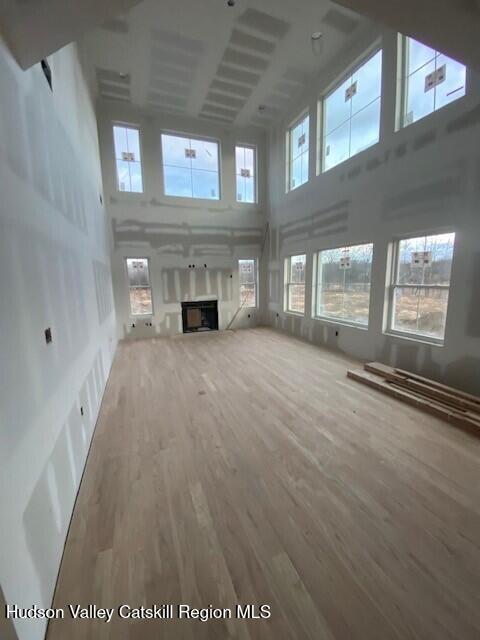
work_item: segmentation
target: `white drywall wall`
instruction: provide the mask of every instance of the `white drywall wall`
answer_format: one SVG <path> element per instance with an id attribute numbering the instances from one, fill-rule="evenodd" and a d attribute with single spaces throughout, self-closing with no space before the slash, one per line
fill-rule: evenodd
<path id="1" fill-rule="evenodd" d="M 269 217 L 270 221 L 268 315 L 270 324 L 316 343 L 335 348 L 365 359 L 374 359 L 417 371 L 480 394 L 480 211 L 480 80 L 478 74 L 469 69 L 467 96 L 408 127 L 395 132 L 397 34 L 387 29 L 359 43 L 337 61 L 336 65 L 323 74 L 283 122 L 271 134 L 269 144 Z M 452 230 L 457 233 L 444 347 L 383 334 L 383 321 L 388 245 L 396 237 L 416 233 Z M 379 36 L 383 40 L 383 87 L 380 143 L 322 174 L 316 176 L 317 99 Z M 315 251 L 362 242 L 375 242 L 369 329 L 365 330 L 311 318 L 313 256 Z M 285 131 L 287 124 L 307 106 L 310 110 L 310 181 L 290 193 L 285 193 Z M 305 251 L 307 260 L 306 315 L 301 317 L 285 313 L 283 306 L 284 257 Z"/>
<path id="2" fill-rule="evenodd" d="M 264 134 L 258 129 L 232 131 L 210 122 L 164 114 L 147 115 L 131 107 L 114 102 L 99 106 L 99 130 L 106 205 L 110 220 L 113 246 L 112 271 L 119 337 L 144 337 L 182 333 L 181 300 L 218 299 L 220 329 L 226 329 L 239 307 L 238 278 L 238 258 L 259 258 L 264 235 L 266 175 Z M 163 172 L 161 164 L 161 130 L 219 139 L 221 150 L 221 200 L 215 201 L 170 197 L 163 194 Z M 144 194 L 120 193 L 117 188 L 112 126 L 116 121 L 140 126 L 143 160 Z M 130 318 L 125 257 L 149 257 L 154 309 L 154 317 L 137 320 Z M 258 145 L 258 205 L 238 204 L 235 200 L 235 176 L 234 147 L 236 142 Z M 235 318 L 232 328 L 252 326 L 261 320 L 262 308 L 255 310 L 243 308 Z M 260 281 L 260 295 L 265 289 L 265 283 Z"/>
<path id="3" fill-rule="evenodd" d="M 102 187 L 95 116 L 75 46 L 69 46 L 49 58 L 53 77 L 53 94 L 39 66 L 23 72 L 0 41 L 0 302 L 0 582 L 8 604 L 50 606 L 72 509 L 116 345 L 115 326 L 106 217 L 100 199 Z M 44 621 L 17 621 L 16 626 L 20 640 L 40 640 L 45 633 Z M 43 330 L 52 329 L 53 342 L 47 346 Z"/>

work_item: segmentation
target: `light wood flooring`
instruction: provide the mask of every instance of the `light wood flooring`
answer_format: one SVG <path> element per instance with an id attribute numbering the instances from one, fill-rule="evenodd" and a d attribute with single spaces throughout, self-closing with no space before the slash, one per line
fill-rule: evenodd
<path id="1" fill-rule="evenodd" d="M 111 373 L 66 546 L 54 604 L 78 603 L 105 606 L 186 603 L 195 606 L 234 607 L 236 603 L 271 604 L 272 618 L 266 620 L 124 622 L 115 617 L 111 623 L 62 621 L 51 622 L 47 640 L 178 640 L 409 640 L 479 640 L 480 628 L 480 439 L 346 378 L 352 360 L 266 328 L 121 343 Z"/>

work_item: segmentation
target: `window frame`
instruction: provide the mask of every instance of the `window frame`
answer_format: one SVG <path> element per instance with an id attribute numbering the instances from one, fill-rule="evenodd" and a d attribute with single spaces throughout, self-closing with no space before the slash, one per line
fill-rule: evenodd
<path id="1" fill-rule="evenodd" d="M 145 182 L 143 162 L 144 154 L 142 140 L 142 129 L 140 125 L 132 123 L 128 123 L 123 121 L 112 121 L 111 125 L 112 137 L 113 154 L 115 165 L 116 189 L 117 193 L 129 196 L 138 197 L 145 194 Z M 115 146 L 115 139 L 114 128 L 116 127 L 138 131 L 138 140 L 141 158 L 139 162 L 142 182 L 142 191 L 128 191 L 119 189 L 119 179 L 117 167 L 117 160 Z"/>
<path id="2" fill-rule="evenodd" d="M 300 317 L 305 317 L 306 313 L 306 292 L 307 270 L 307 252 L 303 253 L 296 253 L 285 257 L 284 262 L 284 313 L 291 314 Z M 298 286 L 299 283 L 290 283 L 291 273 L 291 262 L 292 258 L 300 257 L 301 256 L 305 256 L 305 280 L 303 284 L 304 288 L 304 308 L 303 312 L 293 310 L 289 307 L 290 301 L 290 287 L 294 285 Z"/>
<path id="3" fill-rule="evenodd" d="M 396 288 L 428 289 L 447 290 L 450 294 L 451 284 L 451 275 L 454 267 L 456 237 L 455 237 L 453 246 L 452 263 L 449 285 L 438 285 L 398 284 L 399 266 L 399 250 L 401 241 L 417 238 L 429 237 L 439 235 L 452 234 L 456 235 L 456 231 L 448 227 L 447 229 L 422 231 L 397 236 L 390 241 L 387 276 L 387 303 L 386 324 L 383 334 L 440 347 L 444 346 L 446 334 L 449 307 L 450 303 L 450 295 L 447 304 L 445 316 L 444 338 L 438 338 L 420 333 L 404 331 L 394 328 L 394 298 Z"/>
<path id="4" fill-rule="evenodd" d="M 258 277 L 257 258 L 239 258 L 238 261 L 239 285 L 239 304 L 242 309 L 258 309 Z M 241 300 L 240 291 L 240 261 L 252 261 L 254 266 L 254 283 L 255 301 L 254 305 L 250 305 L 242 304 Z"/>
<path id="5" fill-rule="evenodd" d="M 311 146 L 310 142 L 311 134 L 310 111 L 309 107 L 306 107 L 290 124 L 286 130 L 286 193 L 295 191 L 310 181 L 310 154 Z M 307 179 L 299 185 L 292 187 L 291 183 L 293 163 L 291 160 L 291 149 L 292 131 L 302 122 L 308 117 L 309 125 L 308 148 L 306 152 L 308 155 L 308 170 Z"/>
<path id="6" fill-rule="evenodd" d="M 412 74 L 408 75 L 408 71 L 407 66 L 408 62 L 407 45 L 409 39 L 424 45 L 433 50 L 435 53 L 434 60 L 438 54 L 448 56 L 442 52 L 416 39 L 402 33 L 398 33 L 397 42 L 397 91 L 396 108 L 395 131 L 399 131 L 430 117 L 434 114 L 465 98 L 468 94 L 469 90 L 469 67 L 456 59 L 457 64 L 462 64 L 465 68 L 465 91 L 463 95 L 446 104 L 434 109 L 429 113 L 416 120 L 410 122 L 406 122 L 407 110 L 406 112 L 408 95 L 407 86 L 408 81 Z"/>
<path id="7" fill-rule="evenodd" d="M 314 255 L 314 271 L 312 305 L 312 315 L 313 319 L 328 323 L 343 325 L 363 330 L 368 330 L 370 326 L 370 317 L 372 298 L 371 293 L 372 289 L 373 271 L 373 267 L 375 256 L 375 244 L 373 240 L 371 241 L 363 241 L 348 245 L 339 245 L 318 250 Z M 322 315 L 317 314 L 318 305 L 319 286 L 319 266 L 321 263 L 321 259 L 320 255 L 322 252 L 339 250 L 344 249 L 349 249 L 365 245 L 372 245 L 372 250 L 370 284 L 368 312 L 368 318 L 366 324 L 346 319 Z"/>
<path id="8" fill-rule="evenodd" d="M 124 257 L 124 265 L 127 285 L 127 289 L 129 310 L 129 316 L 132 318 L 141 318 L 152 317 L 155 315 L 154 304 L 154 300 L 152 282 L 150 267 L 150 258 L 145 256 L 129 256 Z M 130 285 L 128 269 L 128 260 L 146 260 L 147 264 L 149 279 L 149 286 L 134 285 Z M 136 289 L 138 288 L 143 289 L 150 288 L 151 306 L 151 312 L 149 313 L 136 314 L 132 313 L 130 294 L 130 289 Z"/>
<path id="9" fill-rule="evenodd" d="M 256 144 L 236 142 L 234 146 L 234 153 L 235 175 L 235 195 L 236 203 L 242 205 L 254 205 L 258 203 L 258 163 L 257 158 L 258 148 Z M 237 148 L 251 149 L 253 151 L 254 161 L 254 172 L 253 176 L 254 180 L 254 198 L 252 202 L 238 200 L 238 196 L 236 184 L 237 173 L 236 152 Z"/>
<path id="10" fill-rule="evenodd" d="M 222 148 L 220 139 L 210 136 L 205 136 L 174 130 L 162 129 L 160 132 L 160 153 L 162 177 L 163 196 L 167 198 L 175 198 L 179 200 L 183 200 L 188 202 L 192 201 L 213 202 L 220 202 L 223 198 L 223 190 L 222 185 L 223 181 L 222 168 Z M 217 146 L 218 174 L 218 198 L 204 198 L 193 196 L 193 190 L 191 196 L 167 194 L 165 186 L 165 167 L 163 153 L 162 135 L 164 135 L 181 138 L 187 138 L 191 141 L 193 140 L 210 142 L 214 142 Z"/>
<path id="11" fill-rule="evenodd" d="M 377 39 L 366 51 L 358 57 L 332 82 L 327 87 L 320 95 L 317 101 L 317 125 L 319 129 L 319 134 L 317 137 L 317 175 L 323 174 L 335 169 L 351 159 L 362 153 L 371 149 L 381 141 L 382 135 L 383 90 L 384 50 L 382 41 Z M 382 54 L 382 66 L 380 78 L 380 91 L 379 102 L 380 106 L 379 125 L 379 138 L 377 142 L 347 158 L 328 169 L 325 168 L 324 145 L 326 137 L 325 131 L 326 121 L 326 114 L 325 101 L 347 80 L 349 76 L 352 76 L 363 66 L 379 52 Z M 370 106 L 374 101 L 363 107 L 364 108 Z M 346 122 L 351 122 L 352 116 Z M 351 141 L 351 128 L 350 130 L 350 143 Z"/>

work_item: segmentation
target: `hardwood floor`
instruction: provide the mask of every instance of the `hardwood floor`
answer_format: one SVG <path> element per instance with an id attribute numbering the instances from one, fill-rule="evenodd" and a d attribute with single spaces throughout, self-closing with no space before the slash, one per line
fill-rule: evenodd
<path id="1" fill-rule="evenodd" d="M 114 363 L 64 554 L 54 607 L 75 603 L 112 607 L 173 603 L 234 608 L 237 603 L 269 604 L 273 615 L 268 620 L 166 620 L 127 622 L 114 615 L 111 623 L 64 620 L 50 622 L 48 640 L 160 639 L 324 640 L 477 640 L 480 636 L 480 440 L 345 377 L 352 360 L 264 328 L 121 343 Z"/>

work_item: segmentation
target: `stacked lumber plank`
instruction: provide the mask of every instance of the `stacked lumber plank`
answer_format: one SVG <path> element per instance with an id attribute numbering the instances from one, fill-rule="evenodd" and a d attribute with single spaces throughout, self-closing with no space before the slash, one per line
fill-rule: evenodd
<path id="1" fill-rule="evenodd" d="M 364 369 L 348 370 L 347 376 L 389 395 L 460 427 L 471 429 L 480 434 L 480 397 L 472 395 L 404 370 L 393 368 L 377 362 L 364 364 Z"/>

